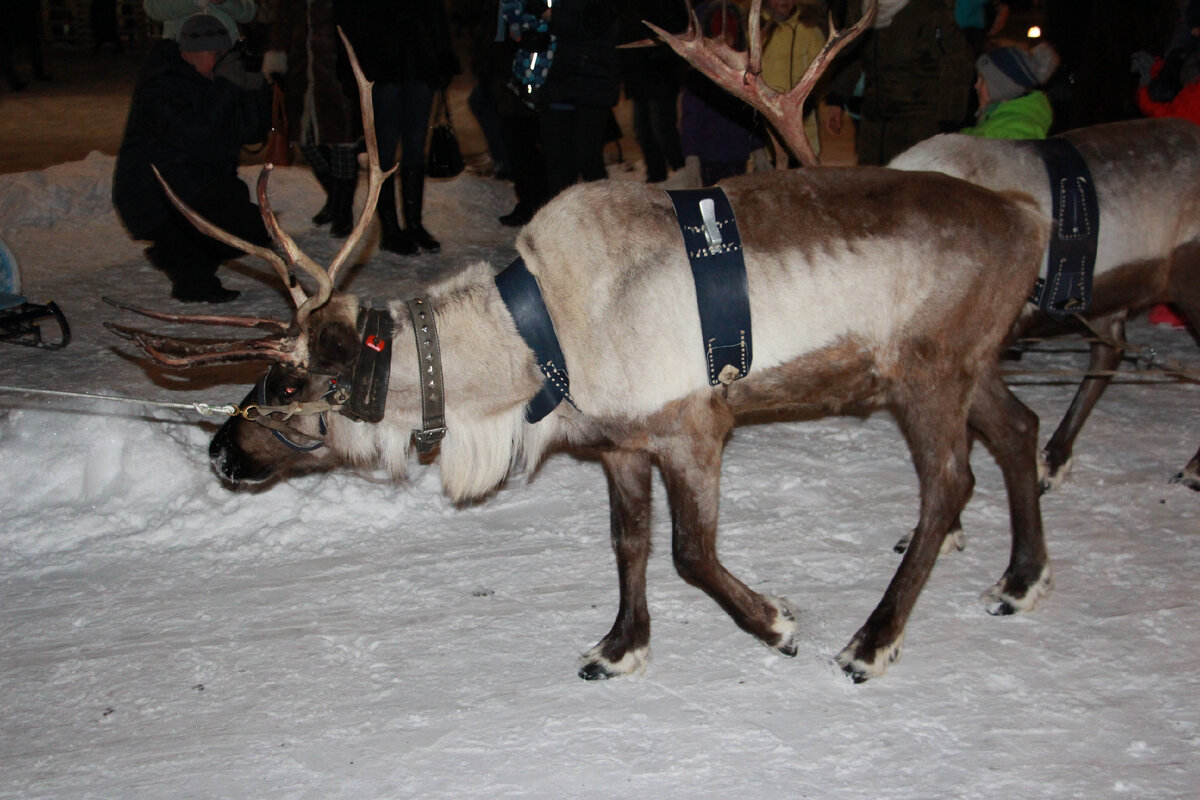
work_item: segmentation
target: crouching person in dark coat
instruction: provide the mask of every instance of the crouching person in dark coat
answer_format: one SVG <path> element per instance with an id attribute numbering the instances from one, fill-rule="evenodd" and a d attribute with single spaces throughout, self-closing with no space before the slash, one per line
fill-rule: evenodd
<path id="1" fill-rule="evenodd" d="M 249 242 L 267 247 L 271 243 L 258 209 L 237 173 L 241 145 L 263 140 L 270 124 L 270 95 L 260 75 L 247 73 L 225 27 L 213 16 L 196 14 L 184 23 L 178 42 L 166 39 L 156 43 L 138 77 L 114 175 L 113 202 L 120 217 L 134 239 L 151 240 L 145 256 L 173 282 L 171 296 L 181 301 L 220 303 L 237 299 L 239 292 L 224 288 L 215 273 L 221 263 L 243 253 L 198 232 L 172 205 L 151 170 L 156 167 L 172 190 L 190 207 L 217 226 Z"/>

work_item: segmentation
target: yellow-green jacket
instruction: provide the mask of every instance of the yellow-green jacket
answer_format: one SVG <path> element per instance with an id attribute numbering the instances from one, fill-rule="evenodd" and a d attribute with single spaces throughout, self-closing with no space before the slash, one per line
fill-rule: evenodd
<path id="1" fill-rule="evenodd" d="M 801 18 L 803 6 L 798 6 L 796 11 L 785 21 L 774 23 L 763 48 L 762 75 L 764 81 L 778 91 L 785 92 L 795 85 L 825 43 L 826 37 L 820 28 L 803 22 Z M 819 126 L 815 111 L 818 106 L 818 98 L 812 96 L 806 104 L 805 119 L 805 130 L 816 154 L 820 154 Z M 764 30 L 769 22 L 764 13 Z"/>

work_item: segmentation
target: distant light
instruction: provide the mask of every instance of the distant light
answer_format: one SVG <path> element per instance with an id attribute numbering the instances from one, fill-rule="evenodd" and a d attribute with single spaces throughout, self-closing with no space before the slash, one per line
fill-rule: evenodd
<path id="1" fill-rule="evenodd" d="M 1036 26 L 1033 26 L 1028 29 L 1027 34 L 1027 38 L 1032 39 L 1040 38 L 1042 34 L 1040 27 Z"/>

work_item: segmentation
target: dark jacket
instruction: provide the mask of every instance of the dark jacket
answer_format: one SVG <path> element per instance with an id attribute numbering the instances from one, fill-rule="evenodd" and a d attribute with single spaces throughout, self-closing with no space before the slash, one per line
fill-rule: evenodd
<path id="1" fill-rule="evenodd" d="M 630 0 L 623 5 L 619 40 L 623 43 L 652 41 L 656 45 L 633 47 L 617 50 L 625 96 L 632 100 L 674 99 L 678 94 L 684 77 L 688 70 L 688 63 L 662 42 L 658 42 L 655 34 L 642 23 L 645 19 L 672 34 L 686 32 L 689 20 L 686 4 L 679 0 Z"/>
<path id="2" fill-rule="evenodd" d="M 225 78 L 206 79 L 181 57 L 176 41 L 161 40 L 154 45 L 140 73 L 133 95 L 114 175 L 113 202 L 121 219 L 135 238 L 143 239 L 168 218 L 169 202 L 150 168 L 155 164 L 167 182 L 186 203 L 216 180 L 236 178 L 241 145 L 264 140 L 270 121 L 270 95 L 268 90 L 244 91 Z"/>
<path id="3" fill-rule="evenodd" d="M 354 48 L 361 67 L 368 80 L 382 84 L 398 84 L 410 80 L 418 80 L 436 88 L 444 87 L 461 69 L 454 53 L 444 3 L 433 0 L 335 0 L 335 16 Z M 347 72 L 342 75 L 343 81 L 353 88 L 353 77 Z"/>
<path id="4" fill-rule="evenodd" d="M 951 0 L 910 0 L 886 28 L 868 30 L 853 47 L 852 53 L 839 59 L 835 67 L 838 72 L 830 88 L 830 95 L 850 97 L 860 75 L 866 75 L 861 114 L 869 121 L 893 120 L 899 118 L 924 118 L 949 125 L 945 130 L 955 130 L 966 115 L 969 89 L 974 77 L 973 56 L 955 19 Z M 847 64 L 842 58 L 854 59 Z"/>
<path id="5" fill-rule="evenodd" d="M 616 0 L 572 0 L 554 4 L 549 30 L 557 41 L 557 49 L 546 86 L 548 102 L 597 107 L 612 107 L 618 102 L 620 93 L 620 72 L 616 47 L 619 34 L 619 9 Z"/>

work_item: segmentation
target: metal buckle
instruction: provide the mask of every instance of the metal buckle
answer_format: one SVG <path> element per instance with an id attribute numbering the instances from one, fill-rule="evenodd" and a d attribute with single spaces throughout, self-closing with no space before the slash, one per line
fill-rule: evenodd
<path id="1" fill-rule="evenodd" d="M 439 442 L 446 436 L 447 429 L 444 425 L 440 427 L 425 429 L 413 429 L 412 433 L 412 437 L 416 444 L 418 452 L 422 454 L 429 454 Z"/>

